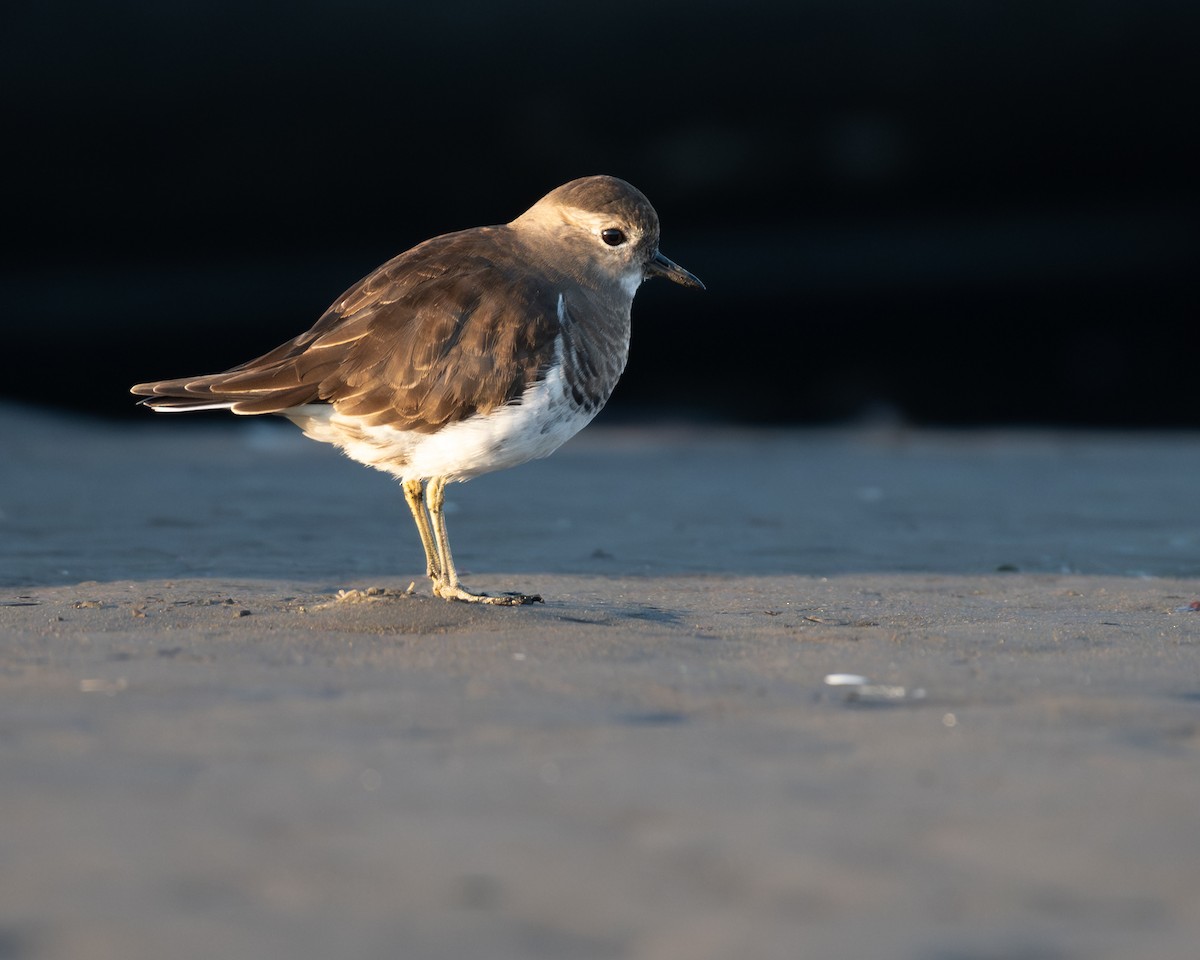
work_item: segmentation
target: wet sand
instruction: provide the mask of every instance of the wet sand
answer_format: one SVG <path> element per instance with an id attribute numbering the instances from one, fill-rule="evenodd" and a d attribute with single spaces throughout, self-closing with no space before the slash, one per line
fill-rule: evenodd
<path id="1" fill-rule="evenodd" d="M 679 958 L 1194 958 L 1200 937 L 1200 610 L 1199 436 L 871 429 L 780 431 L 597 426 L 548 460 L 451 488 L 450 534 L 465 581 L 475 589 L 539 591 L 547 602 L 526 608 L 479 608 L 430 598 L 415 532 L 395 484 L 278 424 L 151 418 L 136 426 L 95 423 L 0 407 L 0 958 L 31 958 Z M 866 677 L 868 688 L 825 684 L 834 672 Z"/>

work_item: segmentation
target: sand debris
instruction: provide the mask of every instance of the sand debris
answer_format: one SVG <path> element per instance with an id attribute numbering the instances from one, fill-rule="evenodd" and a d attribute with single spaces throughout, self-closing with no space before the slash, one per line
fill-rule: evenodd
<path id="1" fill-rule="evenodd" d="M 391 590 L 380 587 L 339 589 L 333 600 L 310 606 L 301 607 L 301 611 L 313 611 L 330 609 L 342 604 L 369 603 L 392 599 L 405 598 L 415 595 L 415 580 L 404 590 Z"/>

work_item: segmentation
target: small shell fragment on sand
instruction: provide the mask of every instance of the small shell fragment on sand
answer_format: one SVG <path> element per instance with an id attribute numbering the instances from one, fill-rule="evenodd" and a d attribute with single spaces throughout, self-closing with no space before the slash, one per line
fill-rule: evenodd
<path id="1" fill-rule="evenodd" d="M 824 679 L 825 684 L 831 686 L 861 686 L 867 684 L 867 678 L 860 675 L 845 673 L 827 674 Z"/>
<path id="2" fill-rule="evenodd" d="M 102 693 L 111 696 L 126 689 L 128 685 L 127 678 L 121 677 L 114 680 L 103 678 L 84 678 L 79 681 L 79 691 L 85 693 Z"/>
<path id="3" fill-rule="evenodd" d="M 891 703 L 904 701 L 921 700 L 925 698 L 927 692 L 922 688 L 915 688 L 910 691 L 905 686 L 870 683 L 866 677 L 860 675 L 843 673 L 825 675 L 824 682 L 827 686 L 845 687 L 844 699 L 849 702 L 874 703 Z"/>

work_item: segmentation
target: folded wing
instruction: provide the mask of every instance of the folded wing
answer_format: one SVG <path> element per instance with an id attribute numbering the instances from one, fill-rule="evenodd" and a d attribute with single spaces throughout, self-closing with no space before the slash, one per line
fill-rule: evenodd
<path id="1" fill-rule="evenodd" d="M 347 291 L 310 330 L 258 358 L 219 374 L 138 384 L 131 390 L 158 411 L 224 408 L 240 414 L 278 413 L 305 404 L 328 403 L 340 413 L 362 418 L 364 425 L 388 423 L 402 429 L 430 432 L 442 426 L 517 400 L 528 385 L 541 377 L 552 360 L 558 327 L 557 298 L 550 283 L 529 270 L 511 248 L 506 227 L 489 227 L 434 238 L 389 261 Z"/>

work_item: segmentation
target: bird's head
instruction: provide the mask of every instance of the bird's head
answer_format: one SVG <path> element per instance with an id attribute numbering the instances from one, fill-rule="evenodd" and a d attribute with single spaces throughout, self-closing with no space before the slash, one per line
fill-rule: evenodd
<path id="1" fill-rule="evenodd" d="M 583 282 L 594 286 L 608 282 L 618 285 L 631 298 L 644 279 L 659 275 L 682 285 L 704 289 L 703 282 L 659 252 L 659 220 L 656 212 L 645 196 L 629 183 L 611 176 L 591 176 L 574 180 L 550 192 L 509 225 L 527 236 L 542 258 Z"/>

